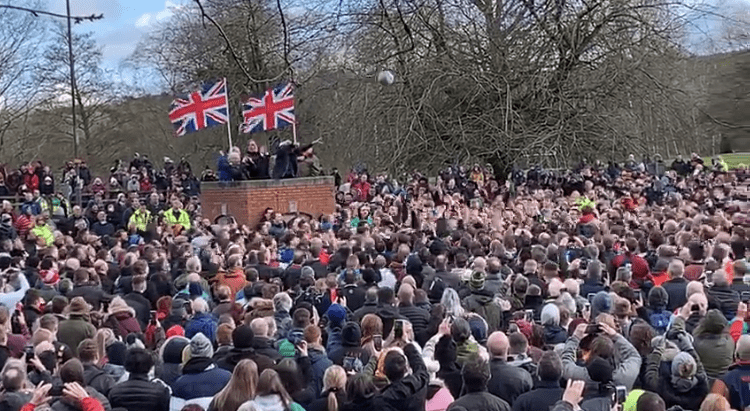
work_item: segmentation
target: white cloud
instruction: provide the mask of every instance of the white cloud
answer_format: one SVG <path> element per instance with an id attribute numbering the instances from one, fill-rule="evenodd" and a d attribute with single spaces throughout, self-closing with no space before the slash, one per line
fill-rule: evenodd
<path id="1" fill-rule="evenodd" d="M 152 17 L 151 13 L 146 13 L 142 15 L 136 20 L 135 25 L 136 27 L 141 28 L 149 26 L 151 22 L 152 18 Z"/>
<path id="2" fill-rule="evenodd" d="M 168 19 L 172 16 L 175 9 L 179 8 L 184 6 L 177 4 L 169 0 L 165 2 L 164 8 L 160 11 L 152 13 L 145 13 L 136 20 L 135 25 L 138 28 L 149 28 L 150 26 Z"/>

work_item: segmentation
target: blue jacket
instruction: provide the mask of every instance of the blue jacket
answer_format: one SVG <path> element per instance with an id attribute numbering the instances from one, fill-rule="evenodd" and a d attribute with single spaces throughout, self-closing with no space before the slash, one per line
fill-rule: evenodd
<path id="1" fill-rule="evenodd" d="M 326 347 L 326 351 L 330 353 L 342 348 L 343 348 L 342 330 L 340 327 L 332 328 L 331 329 L 330 324 L 327 328 L 327 332 L 328 336 Z"/>
<path id="2" fill-rule="evenodd" d="M 204 334 L 212 343 L 216 343 L 216 331 L 218 326 L 216 321 L 211 314 L 205 313 L 198 313 L 185 325 L 185 337 L 190 339 L 200 332 Z"/>
<path id="3" fill-rule="evenodd" d="M 323 386 L 323 377 L 327 368 L 333 365 L 333 362 L 329 359 L 324 351 L 311 347 L 308 351 L 311 367 L 311 378 L 310 385 L 317 399 L 321 397 Z"/>
<path id="4" fill-rule="evenodd" d="M 729 393 L 729 401 L 732 408 L 737 409 L 744 409 L 750 405 L 750 363 L 742 362 L 732 367 L 729 372 L 722 377 L 722 380 L 726 386 Z"/>
<path id="5" fill-rule="evenodd" d="M 183 368 L 183 375 L 176 380 L 172 386 L 173 392 L 173 396 L 187 400 L 206 397 L 213 397 L 227 385 L 232 375 L 229 371 L 223 369 L 216 366 L 210 358 L 197 357 L 189 360 Z"/>
<path id="6" fill-rule="evenodd" d="M 228 157 L 225 155 L 218 158 L 218 175 L 220 181 L 232 181 L 232 174 L 231 165 L 229 164 Z"/>

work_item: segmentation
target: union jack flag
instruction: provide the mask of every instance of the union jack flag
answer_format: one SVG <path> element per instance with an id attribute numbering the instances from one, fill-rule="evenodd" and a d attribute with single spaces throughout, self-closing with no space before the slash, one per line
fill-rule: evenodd
<path id="1" fill-rule="evenodd" d="M 176 136 L 182 136 L 205 128 L 228 123 L 228 99 L 227 95 L 226 78 L 214 83 L 208 83 L 203 85 L 200 90 L 192 93 L 187 96 L 175 98 L 170 107 L 169 118 L 174 127 L 174 132 Z"/>
<path id="2" fill-rule="evenodd" d="M 246 133 L 251 133 L 283 128 L 293 124 L 296 120 L 294 110 L 295 106 L 293 93 L 294 88 L 292 83 L 285 83 L 268 90 L 261 96 L 252 96 L 242 103 L 243 115 L 243 123 L 240 127 L 241 132 Z"/>

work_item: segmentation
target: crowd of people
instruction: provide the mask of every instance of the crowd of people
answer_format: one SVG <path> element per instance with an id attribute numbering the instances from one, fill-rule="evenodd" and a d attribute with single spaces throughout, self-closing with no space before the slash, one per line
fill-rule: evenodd
<path id="1" fill-rule="evenodd" d="M 450 167 L 433 178 L 417 173 L 400 180 L 358 169 L 338 181 L 336 213 L 315 218 L 298 216 L 289 220 L 269 207 L 256 228 L 204 219 L 191 189 L 189 165 L 157 172 L 143 162 L 132 164 L 125 178 L 169 176 L 170 186 L 142 201 L 138 195 L 115 195 L 115 204 L 98 203 L 102 195 L 60 217 L 53 207 L 34 207 L 33 181 L 17 185 L 28 199 L 17 208 L 6 202 L 0 216 L 0 410 L 52 410 L 381 411 L 569 411 L 630 410 L 741 411 L 750 406 L 750 267 L 747 260 L 750 232 L 745 171 L 728 171 L 719 160 L 710 169 L 695 155 L 666 167 L 661 161 L 628 159 L 623 165 L 583 162 L 567 172 L 515 169 L 506 181 L 498 181 L 490 166 Z M 219 163 L 223 181 L 251 178 L 267 156 L 251 141 L 245 161 L 234 148 Z M 307 151 L 293 144 L 281 144 L 298 166 Z M 72 164 L 73 179 L 84 179 L 81 164 Z M 284 178 L 291 163 L 275 161 Z M 70 187 L 88 191 L 91 186 L 83 181 Z M 36 177 L 39 163 L 24 169 Z"/>

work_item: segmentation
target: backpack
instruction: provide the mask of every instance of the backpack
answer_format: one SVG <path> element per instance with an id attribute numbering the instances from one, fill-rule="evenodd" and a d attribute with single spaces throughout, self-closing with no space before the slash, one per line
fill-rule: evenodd
<path id="1" fill-rule="evenodd" d="M 658 335 L 662 335 L 666 332 L 671 320 L 671 314 L 668 310 L 661 309 L 657 311 L 652 311 L 649 315 L 649 323 L 654 329 Z"/>
<path id="2" fill-rule="evenodd" d="M 502 328 L 503 312 L 496 300 L 494 300 L 485 305 L 477 304 L 476 307 L 471 307 L 470 311 L 476 313 L 481 317 L 485 319 L 488 327 L 487 334 L 500 330 Z"/>

